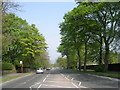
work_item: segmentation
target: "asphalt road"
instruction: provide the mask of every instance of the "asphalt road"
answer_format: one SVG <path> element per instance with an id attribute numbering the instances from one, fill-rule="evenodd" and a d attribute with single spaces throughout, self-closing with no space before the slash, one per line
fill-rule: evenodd
<path id="1" fill-rule="evenodd" d="M 24 77 L 10 81 L 2 84 L 2 88 L 29 88 L 31 90 L 35 88 L 37 89 L 42 88 L 118 88 L 119 86 L 119 80 L 117 79 L 105 77 L 95 76 L 97 75 L 92 75 L 80 72 L 75 71 L 63 70 L 54 69 L 54 70 L 45 71 L 44 74 L 34 74 Z"/>

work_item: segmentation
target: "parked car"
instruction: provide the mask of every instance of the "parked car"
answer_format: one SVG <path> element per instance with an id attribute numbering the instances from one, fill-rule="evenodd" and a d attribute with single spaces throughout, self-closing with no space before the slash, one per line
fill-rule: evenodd
<path id="1" fill-rule="evenodd" d="M 36 70 L 36 74 L 43 74 L 44 73 L 43 68 L 37 68 Z"/>
<path id="2" fill-rule="evenodd" d="M 47 68 L 46 70 L 51 70 L 51 68 Z"/>

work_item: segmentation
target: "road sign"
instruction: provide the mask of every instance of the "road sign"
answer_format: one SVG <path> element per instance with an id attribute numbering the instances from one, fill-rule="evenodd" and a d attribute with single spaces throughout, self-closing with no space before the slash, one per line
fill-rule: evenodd
<path id="1" fill-rule="evenodd" d="M 22 60 L 21 62 L 20 60 L 20 64 L 23 64 Z"/>

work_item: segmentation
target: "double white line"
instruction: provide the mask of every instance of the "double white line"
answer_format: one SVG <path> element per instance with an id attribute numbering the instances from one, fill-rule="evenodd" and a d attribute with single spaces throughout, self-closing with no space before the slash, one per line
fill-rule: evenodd
<path id="1" fill-rule="evenodd" d="M 69 78 L 69 74 L 67 77 L 66 76 L 62 74 L 61 74 L 63 77 L 69 81 L 69 79 L 67 78 L 68 76 Z M 72 82 L 72 85 L 76 87 L 76 88 L 80 88 L 79 87 Z M 75 78 L 70 79 L 72 80 Z"/>
<path id="2" fill-rule="evenodd" d="M 39 82 L 35 84 L 30 86 L 30 88 L 29 86 L 30 90 L 32 90 L 32 86 L 34 86 L 38 84 L 40 84 L 37 88 L 37 90 L 43 85 Z M 47 78 L 49 74 L 48 74 L 44 79 L 42 82 L 42 83 L 45 82 L 45 81 Z"/>

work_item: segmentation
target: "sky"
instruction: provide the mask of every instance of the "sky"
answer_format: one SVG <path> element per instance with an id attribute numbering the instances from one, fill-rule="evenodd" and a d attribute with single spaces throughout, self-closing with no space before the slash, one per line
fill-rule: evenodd
<path id="1" fill-rule="evenodd" d="M 62 23 L 64 14 L 70 11 L 75 7 L 78 5 L 74 2 L 19 2 L 20 6 L 21 4 L 21 9 L 22 11 L 16 13 L 17 15 L 18 16 L 24 19 L 26 19 L 29 24 L 35 24 L 37 28 L 38 28 L 40 32 L 45 38 L 49 48 L 48 47 L 48 52 L 50 57 L 50 61 L 51 63 L 55 63 L 56 59 L 60 56 L 61 56 L 61 54 L 57 52 L 57 47 L 59 46 L 60 42 L 60 32 L 59 25 L 61 21 Z"/>

